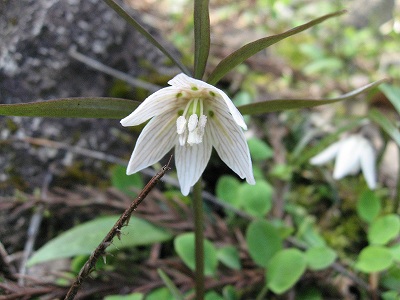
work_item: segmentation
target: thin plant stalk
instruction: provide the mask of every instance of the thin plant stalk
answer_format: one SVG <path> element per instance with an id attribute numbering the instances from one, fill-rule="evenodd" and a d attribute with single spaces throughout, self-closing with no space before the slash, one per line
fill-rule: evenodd
<path id="1" fill-rule="evenodd" d="M 194 186 L 193 191 L 193 203 L 195 234 L 195 284 L 196 300 L 203 300 L 205 292 L 204 262 L 204 216 L 202 196 L 202 189 L 201 178 Z"/>
<path id="2" fill-rule="evenodd" d="M 163 53 L 173 62 L 181 69 L 181 71 L 190 76 L 190 71 L 186 68 L 174 54 L 170 52 L 163 46 L 140 24 L 132 17 L 114 0 L 103 0 L 106 4 L 110 6 L 113 10 L 129 24 L 132 26 L 140 33 L 151 43 L 155 46 Z"/>

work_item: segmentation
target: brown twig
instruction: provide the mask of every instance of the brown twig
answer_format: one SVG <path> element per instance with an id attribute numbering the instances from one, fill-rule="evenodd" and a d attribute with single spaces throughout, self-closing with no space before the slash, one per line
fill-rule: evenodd
<path id="1" fill-rule="evenodd" d="M 172 154 L 168 162 L 147 184 L 141 192 L 131 204 L 124 212 L 106 236 L 103 240 L 98 246 L 92 253 L 87 261 L 80 271 L 75 281 L 71 286 L 64 300 L 70 300 L 74 299 L 82 283 L 85 279 L 90 273 L 94 267 L 99 257 L 105 254 L 106 248 L 111 244 L 113 239 L 115 236 L 120 237 L 120 233 L 123 226 L 128 224 L 130 217 L 132 213 L 140 204 L 157 183 L 164 175 L 170 168 L 169 167 L 172 158 Z"/>

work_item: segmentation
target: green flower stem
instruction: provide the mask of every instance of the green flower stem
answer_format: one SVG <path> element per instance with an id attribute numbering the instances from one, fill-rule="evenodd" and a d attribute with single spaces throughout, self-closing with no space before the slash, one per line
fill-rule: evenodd
<path id="1" fill-rule="evenodd" d="M 201 177 L 198 182 L 194 185 L 193 192 L 193 202 L 194 222 L 195 230 L 194 228 L 195 236 L 195 261 L 196 265 L 195 274 L 195 286 L 196 298 L 194 299 L 200 300 L 204 300 L 205 288 L 204 265 L 204 216 L 202 196 L 202 190 Z"/>

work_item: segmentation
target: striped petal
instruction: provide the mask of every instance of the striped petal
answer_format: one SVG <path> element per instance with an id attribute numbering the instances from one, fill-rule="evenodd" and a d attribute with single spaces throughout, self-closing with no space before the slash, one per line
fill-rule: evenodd
<path id="1" fill-rule="evenodd" d="M 137 172 L 157 162 L 174 146 L 177 141 L 176 125 L 175 124 L 176 114 L 174 109 L 161 115 L 154 117 L 145 127 L 141 133 L 136 143 L 136 145 L 127 167 L 127 174 L 129 175 Z"/>
<path id="2" fill-rule="evenodd" d="M 310 163 L 313 165 L 322 165 L 334 159 L 338 152 L 341 145 L 341 141 L 339 141 L 329 146 L 324 150 L 315 156 L 310 159 Z"/>
<path id="3" fill-rule="evenodd" d="M 140 124 L 157 115 L 161 115 L 161 114 L 174 108 L 178 109 L 178 107 L 182 105 L 181 101 L 178 101 L 176 96 L 180 92 L 174 87 L 166 87 L 154 93 L 147 98 L 129 115 L 119 122 L 124 126 L 135 126 Z"/>
<path id="4" fill-rule="evenodd" d="M 234 120 L 237 124 L 245 130 L 247 130 L 247 126 L 242 115 L 236 107 L 228 96 L 221 90 L 214 87 L 212 87 L 214 92 L 215 92 L 219 94 L 221 98 L 215 98 L 216 103 L 217 102 L 221 102 L 220 101 L 224 103 L 228 109 Z"/>
<path id="5" fill-rule="evenodd" d="M 204 171 L 207 164 L 210 158 L 212 150 L 212 146 L 211 141 L 207 138 L 206 133 L 203 138 L 203 142 L 199 144 L 180 146 L 178 142 L 175 147 L 175 161 L 177 172 L 179 182 L 181 187 L 181 191 L 184 196 L 188 195 L 192 186 L 197 182 Z"/>
<path id="6" fill-rule="evenodd" d="M 252 166 L 249 150 L 245 137 L 242 130 L 239 126 L 233 119 L 228 111 L 216 109 L 213 117 L 209 119 L 210 124 L 209 128 L 211 136 L 212 143 L 221 159 L 229 167 L 241 178 L 246 178 L 246 181 L 250 184 L 255 184 L 255 180 L 253 175 Z"/>
<path id="7" fill-rule="evenodd" d="M 360 161 L 359 159 L 362 149 L 359 144 L 359 140 L 357 136 L 352 136 L 342 141 L 341 145 L 336 157 L 334 170 L 333 177 L 335 179 L 340 179 L 350 174 L 356 174 L 360 169 Z"/>
<path id="8" fill-rule="evenodd" d="M 372 189 L 372 190 L 376 188 L 376 176 L 375 161 L 376 159 L 374 150 L 370 143 L 366 140 L 365 141 L 360 158 L 361 168 L 365 179 L 367 183 L 369 188 Z"/>
<path id="9" fill-rule="evenodd" d="M 193 86 L 199 88 L 197 89 L 214 88 L 213 86 L 208 84 L 203 81 L 190 77 L 182 73 L 180 73 L 170 80 L 168 82 L 169 85 L 176 87 L 174 88 L 191 90 Z"/>
<path id="10" fill-rule="evenodd" d="M 190 90 L 194 86 L 199 89 L 206 89 L 213 92 L 217 95 L 214 100 L 223 104 L 228 109 L 236 123 L 244 129 L 246 130 L 247 126 L 244 121 L 243 117 L 239 111 L 228 96 L 221 90 L 205 82 L 190 77 L 182 73 L 177 75 L 172 79 L 168 83 L 176 88 L 178 88 Z"/>

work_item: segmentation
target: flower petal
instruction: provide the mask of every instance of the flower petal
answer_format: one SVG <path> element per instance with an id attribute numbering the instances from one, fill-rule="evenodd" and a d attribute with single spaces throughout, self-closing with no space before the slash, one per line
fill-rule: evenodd
<path id="1" fill-rule="evenodd" d="M 199 89 L 206 89 L 212 91 L 218 96 L 214 98 L 216 102 L 219 102 L 228 108 L 228 109 L 236 123 L 244 129 L 247 130 L 247 125 L 246 125 L 243 117 L 239 111 L 228 96 L 221 90 L 203 81 L 192 78 L 182 73 L 177 75 L 167 83 L 176 88 L 185 89 L 191 89 L 194 85 Z"/>
<path id="2" fill-rule="evenodd" d="M 233 103 L 231 99 L 221 90 L 210 85 L 210 86 L 214 92 L 218 93 L 222 98 L 223 99 L 217 98 L 215 98 L 216 102 L 218 102 L 213 104 L 215 105 L 220 104 L 220 99 L 222 103 L 225 104 L 233 118 L 236 123 L 245 130 L 247 130 L 247 126 L 242 115 Z"/>
<path id="3" fill-rule="evenodd" d="M 141 133 L 136 143 L 136 145 L 128 164 L 127 171 L 128 175 L 135 173 L 157 162 L 175 145 L 178 136 L 176 132 L 175 117 L 176 115 L 174 109 L 173 111 L 167 112 L 159 116 L 154 117 L 145 127 Z"/>
<path id="4" fill-rule="evenodd" d="M 242 130 L 227 111 L 219 109 L 215 111 L 215 116 L 209 118 L 210 125 L 206 127 L 205 140 L 210 134 L 212 143 L 221 159 L 241 178 L 246 178 L 246 181 L 250 184 L 255 184 L 255 183 L 249 149 L 244 135 Z"/>
<path id="5" fill-rule="evenodd" d="M 322 165 L 328 162 L 334 158 L 337 154 L 341 144 L 341 141 L 339 141 L 329 146 L 324 150 L 315 156 L 310 159 L 310 164 L 315 165 Z"/>
<path id="6" fill-rule="evenodd" d="M 195 144 L 191 146 L 185 145 L 180 147 L 179 142 L 175 147 L 175 161 L 177 172 L 179 182 L 181 187 L 181 191 L 184 196 L 188 195 L 191 187 L 198 181 L 206 166 L 210 158 L 212 149 L 212 145 L 210 140 L 204 137 L 203 142 L 199 144 Z"/>
<path id="7" fill-rule="evenodd" d="M 346 176 L 346 175 L 353 174 L 357 173 L 360 169 L 360 154 L 362 149 L 359 144 L 359 138 L 356 136 L 351 136 L 341 142 L 340 148 L 336 157 L 334 170 L 333 177 L 335 179 L 340 179 Z"/>
<path id="8" fill-rule="evenodd" d="M 176 88 L 182 89 L 186 89 L 190 90 L 194 86 L 200 89 L 201 88 L 214 88 L 213 86 L 208 84 L 203 81 L 190 77 L 183 73 L 180 73 L 170 80 L 167 83 Z"/>
<path id="9" fill-rule="evenodd" d="M 375 161 L 376 159 L 374 150 L 369 141 L 365 140 L 362 151 L 360 156 L 361 168 L 365 179 L 367 183 L 369 188 L 372 190 L 376 188 L 376 172 Z"/>
<path id="10" fill-rule="evenodd" d="M 124 126 L 135 126 L 140 124 L 157 115 L 163 114 L 165 112 L 175 107 L 177 108 L 182 104 L 175 96 L 180 92 L 174 87 L 166 87 L 154 93 L 148 97 L 129 115 L 119 122 Z"/>

